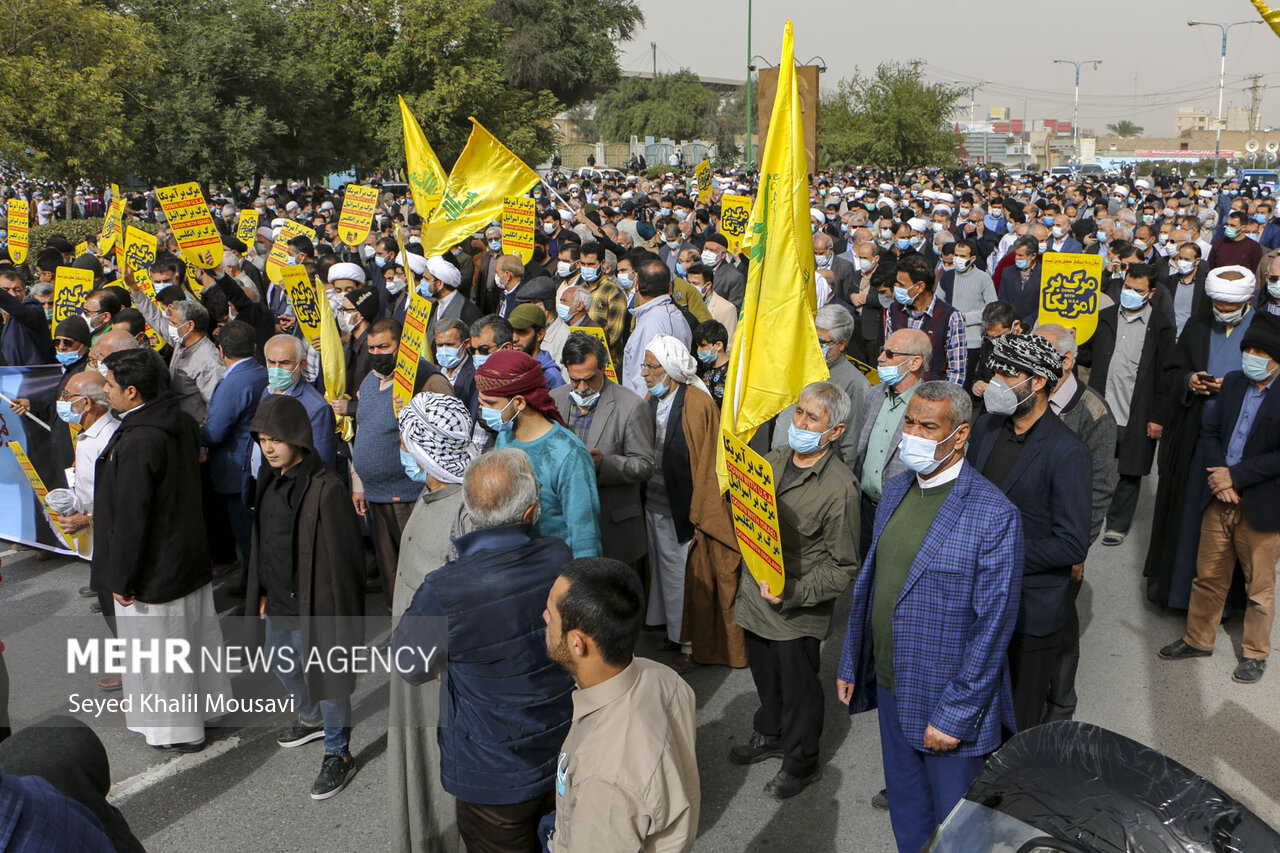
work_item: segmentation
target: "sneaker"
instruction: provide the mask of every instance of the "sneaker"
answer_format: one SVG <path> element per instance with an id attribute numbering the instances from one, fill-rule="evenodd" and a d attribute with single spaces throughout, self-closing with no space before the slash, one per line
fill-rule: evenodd
<path id="1" fill-rule="evenodd" d="M 293 748 L 323 738 L 324 734 L 323 724 L 312 727 L 303 725 L 295 722 L 291 727 L 281 732 L 277 739 L 277 744 L 284 748 Z"/>
<path id="2" fill-rule="evenodd" d="M 884 811 L 889 811 L 889 805 L 887 795 L 887 789 L 882 789 L 874 795 L 871 801 L 872 808 Z"/>
<path id="3" fill-rule="evenodd" d="M 322 800 L 332 797 L 344 789 L 356 771 L 356 763 L 352 757 L 326 754 L 323 760 L 322 767 L 311 790 L 310 796 L 314 800 Z"/>
<path id="4" fill-rule="evenodd" d="M 1261 677 L 1265 669 L 1266 661 L 1262 659 L 1243 658 L 1235 670 L 1232 677 L 1235 682 L 1248 684 L 1257 682 Z"/>
<path id="5" fill-rule="evenodd" d="M 783 755 L 780 738 L 776 736 L 766 736 L 754 731 L 748 742 L 731 747 L 729 758 L 731 762 L 740 765 L 747 765 L 757 763 L 772 758 L 779 758 Z"/>
<path id="6" fill-rule="evenodd" d="M 165 744 L 153 744 L 152 747 L 159 750 L 170 751 L 182 754 L 196 753 L 201 751 L 205 748 L 206 742 L 203 740 L 196 742 L 189 742 Z"/>
<path id="7" fill-rule="evenodd" d="M 1123 543 L 1127 535 L 1126 532 L 1111 530 L 1105 531 L 1101 541 L 1104 546 L 1117 546 Z"/>
<path id="8" fill-rule="evenodd" d="M 90 586 L 85 586 L 78 589 L 78 596 L 84 598 L 96 598 L 97 594 Z"/>
<path id="9" fill-rule="evenodd" d="M 808 776 L 798 777 L 784 771 L 779 771 L 764 787 L 764 793 L 776 800 L 785 800 L 798 794 L 808 786 L 821 779 L 821 767 Z"/>

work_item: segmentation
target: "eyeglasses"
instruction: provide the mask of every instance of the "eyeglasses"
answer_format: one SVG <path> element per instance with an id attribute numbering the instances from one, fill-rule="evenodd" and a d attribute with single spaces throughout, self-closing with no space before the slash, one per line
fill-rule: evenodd
<path id="1" fill-rule="evenodd" d="M 642 370 L 654 371 L 661 370 L 662 366 L 659 364 L 650 364 L 646 362 L 642 364 Z"/>
<path id="2" fill-rule="evenodd" d="M 1270 284 L 1280 283 L 1280 275 L 1267 275 L 1266 279 Z"/>
<path id="3" fill-rule="evenodd" d="M 479 346 L 472 346 L 468 348 L 468 352 L 472 355 L 480 355 L 487 356 L 501 348 L 497 345 L 481 345 Z"/>

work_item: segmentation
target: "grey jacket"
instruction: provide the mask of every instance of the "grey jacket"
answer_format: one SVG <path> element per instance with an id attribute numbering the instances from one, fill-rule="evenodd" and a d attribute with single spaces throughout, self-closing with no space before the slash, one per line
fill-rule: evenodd
<path id="1" fill-rule="evenodd" d="M 654 423 L 646 403 L 630 390 L 605 379 L 586 434 L 579 436 L 588 449 L 597 448 L 603 457 L 596 473 L 600 507 L 600 533 L 604 556 L 632 564 L 648 553 L 640 490 L 653 474 L 656 456 Z M 554 388 L 550 393 L 564 422 L 568 425 L 572 403 L 569 384 Z"/>
<path id="2" fill-rule="evenodd" d="M 1091 454 L 1091 511 L 1089 543 L 1095 542 L 1102 529 L 1117 481 L 1117 461 L 1115 453 L 1117 433 L 1117 425 L 1102 395 L 1077 379 L 1077 390 L 1058 414 L 1065 425 L 1088 446 Z"/>
<path id="3" fill-rule="evenodd" d="M 169 366 L 171 389 L 179 398 L 181 410 L 194 417 L 197 424 L 204 423 L 212 393 L 226 368 L 217 346 L 206 335 L 192 345 L 185 347 L 176 346 Z M 142 314 L 148 324 L 163 336 L 169 325 L 168 317 L 154 301 L 139 291 L 132 295 L 133 304 Z"/>
<path id="4" fill-rule="evenodd" d="M 861 483 L 872 429 L 882 405 L 886 405 L 889 387 L 882 383 L 871 388 L 866 397 L 865 413 L 858 441 L 854 465 L 851 468 Z M 899 459 L 898 446 L 902 437 L 902 428 L 906 405 L 900 403 L 894 432 L 891 439 L 890 450 L 886 458 L 880 482 L 882 487 L 898 474 L 908 470 L 905 464 Z"/>

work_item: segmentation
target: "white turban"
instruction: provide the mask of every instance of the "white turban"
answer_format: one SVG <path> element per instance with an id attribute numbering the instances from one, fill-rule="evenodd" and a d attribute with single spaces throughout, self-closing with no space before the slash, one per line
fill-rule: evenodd
<path id="1" fill-rule="evenodd" d="M 1255 294 L 1256 279 L 1254 273 L 1244 266 L 1227 266 L 1214 269 L 1208 274 L 1205 284 L 1205 292 L 1211 299 L 1239 304 L 1249 301 Z M 1224 274 L 1235 273 L 1229 278 L 1224 278 Z"/>
<path id="2" fill-rule="evenodd" d="M 402 267 L 406 265 L 406 256 L 408 260 L 407 265 L 415 276 L 420 276 L 428 270 L 428 259 L 424 256 L 413 252 L 405 253 L 403 251 L 397 255 L 396 260 Z"/>
<path id="3" fill-rule="evenodd" d="M 708 394 L 707 388 L 698 377 L 696 371 L 696 362 L 685 345 L 678 339 L 670 335 L 659 333 L 649 341 L 646 350 L 654 355 L 658 360 L 669 377 L 678 382 L 696 387 Z"/>
<path id="4" fill-rule="evenodd" d="M 432 256 L 426 259 L 426 267 L 435 279 L 456 290 L 461 285 L 461 274 L 459 269 L 441 256 Z"/>
<path id="5" fill-rule="evenodd" d="M 361 284 L 366 283 L 366 275 L 364 270 L 356 264 L 348 262 L 342 262 L 332 265 L 329 269 L 327 275 L 328 282 L 332 283 L 338 280 L 351 280 Z"/>
<path id="6" fill-rule="evenodd" d="M 919 233 L 923 233 L 929 229 L 929 223 L 924 219 L 917 217 L 913 217 L 908 222 L 908 224 L 912 230 Z"/>
<path id="7" fill-rule="evenodd" d="M 825 214 L 820 209 L 816 208 L 810 208 L 811 217 L 820 221 L 825 221 Z"/>

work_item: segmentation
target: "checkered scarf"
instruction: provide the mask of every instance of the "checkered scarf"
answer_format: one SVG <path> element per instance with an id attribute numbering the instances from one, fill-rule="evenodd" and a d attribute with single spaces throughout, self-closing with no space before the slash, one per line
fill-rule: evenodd
<path id="1" fill-rule="evenodd" d="M 1052 344 L 1043 336 L 1032 334 L 1015 334 L 1009 333 L 996 338 L 993 343 L 994 349 L 988 360 L 990 368 L 1011 374 L 1026 373 L 1042 377 L 1054 384 L 1062 377 L 1062 359 Z"/>
<path id="2" fill-rule="evenodd" d="M 482 442 L 476 440 L 471 418 L 465 402 L 449 395 L 424 392 L 415 396 L 401 411 L 398 418 L 401 437 L 408 451 L 427 474 L 444 483 L 461 483 L 464 472 L 470 463 L 479 456 Z"/>

